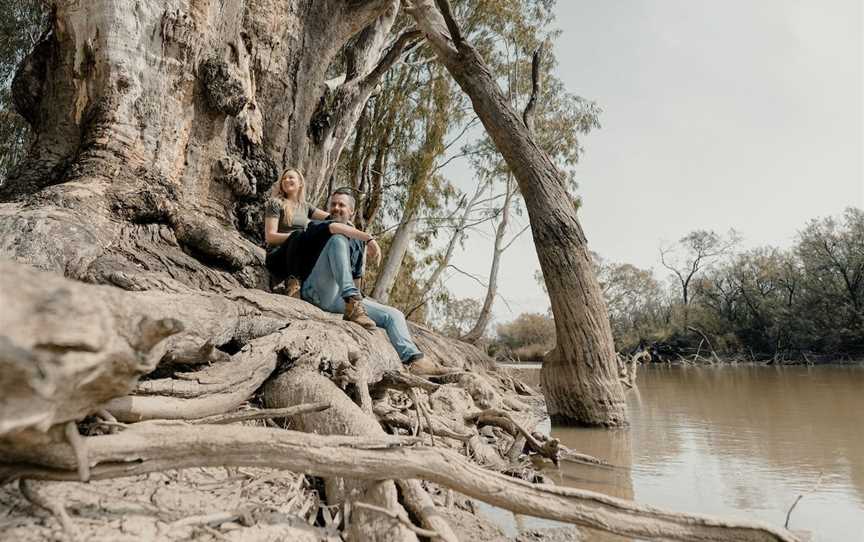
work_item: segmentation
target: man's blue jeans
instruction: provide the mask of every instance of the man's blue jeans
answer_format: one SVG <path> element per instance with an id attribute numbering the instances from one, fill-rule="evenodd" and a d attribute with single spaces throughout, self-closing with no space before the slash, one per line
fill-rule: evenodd
<path id="1" fill-rule="evenodd" d="M 349 257 L 349 243 L 347 237 L 340 235 L 334 235 L 327 242 L 309 276 L 303 283 L 301 294 L 303 299 L 328 312 L 343 313 L 345 306 L 344 297 L 359 296 L 360 292 L 353 282 Z M 398 309 L 365 298 L 361 301 L 370 318 L 380 327 L 386 330 L 387 334 L 401 361 L 405 362 L 408 358 L 420 352 L 411 339 L 405 317 Z"/>

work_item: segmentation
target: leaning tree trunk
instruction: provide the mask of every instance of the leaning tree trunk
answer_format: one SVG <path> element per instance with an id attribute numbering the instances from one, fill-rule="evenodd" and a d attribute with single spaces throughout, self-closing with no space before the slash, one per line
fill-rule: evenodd
<path id="1" fill-rule="evenodd" d="M 560 421 L 592 425 L 617 425 L 626 423 L 624 393 L 617 376 L 615 356 L 610 325 L 598 282 L 592 271 L 587 242 L 577 217 L 577 213 L 561 172 L 537 144 L 523 121 L 511 107 L 476 49 L 463 39 L 446 0 L 437 0 L 447 17 L 443 17 L 433 0 L 412 0 L 408 9 L 443 63 L 472 101 L 473 107 L 516 178 L 526 204 L 538 255 L 551 300 L 556 326 L 557 345 L 545 359 L 541 374 L 541 380 L 549 414 Z"/>

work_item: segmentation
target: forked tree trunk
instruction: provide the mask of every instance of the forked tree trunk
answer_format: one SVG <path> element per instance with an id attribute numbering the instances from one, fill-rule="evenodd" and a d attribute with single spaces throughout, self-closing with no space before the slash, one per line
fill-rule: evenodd
<path id="1" fill-rule="evenodd" d="M 413 0 L 407 8 L 450 73 L 472 101 L 473 107 L 516 178 L 525 201 L 541 266 L 551 299 L 556 325 L 557 345 L 544 361 L 541 380 L 549 414 L 560 421 L 592 425 L 618 425 L 626 423 L 624 392 L 618 380 L 611 330 L 606 309 L 597 280 L 593 273 L 586 240 L 562 174 L 532 137 L 519 115 L 511 108 L 476 49 L 462 39 L 458 26 L 451 17 L 446 21 L 433 0 Z M 444 0 L 437 1 L 449 14 L 449 4 Z"/>

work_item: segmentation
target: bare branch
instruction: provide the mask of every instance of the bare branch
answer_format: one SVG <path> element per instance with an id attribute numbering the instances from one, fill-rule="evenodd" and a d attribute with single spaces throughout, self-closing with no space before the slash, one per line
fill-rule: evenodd
<path id="1" fill-rule="evenodd" d="M 407 53 L 422 41 L 420 30 L 412 29 L 401 33 L 393 44 L 383 56 L 376 66 L 362 79 L 361 85 L 361 92 L 375 86 L 384 74 L 402 57 L 403 53 Z"/>
<path id="2" fill-rule="evenodd" d="M 527 129 L 532 133 L 534 132 L 534 121 L 536 106 L 542 83 L 540 70 L 545 44 L 541 44 L 534 52 L 532 58 L 532 90 L 530 98 L 523 112 L 523 121 Z"/>
<path id="3" fill-rule="evenodd" d="M 479 122 L 479 117 L 474 116 L 463 128 L 452 140 L 444 145 L 444 151 L 448 150 L 451 146 L 455 144 L 468 130 Z"/>
<path id="4" fill-rule="evenodd" d="M 501 250 L 501 252 L 503 252 L 507 250 L 518 238 L 528 230 L 530 229 L 530 224 L 528 224 L 519 231 Z"/>
<path id="5" fill-rule="evenodd" d="M 448 0 L 436 0 L 436 3 L 442 15 L 454 45 L 458 48 L 462 45 L 463 40 L 459 26 L 453 16 L 451 7 Z"/>
<path id="6" fill-rule="evenodd" d="M 487 284 L 483 283 L 483 281 L 476 276 L 461 269 L 450 263 L 447 268 L 451 268 L 460 273 L 474 280 L 484 288 L 488 288 Z"/>

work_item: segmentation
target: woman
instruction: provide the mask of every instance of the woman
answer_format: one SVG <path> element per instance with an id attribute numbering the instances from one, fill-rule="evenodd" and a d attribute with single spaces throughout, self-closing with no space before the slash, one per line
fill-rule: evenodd
<path id="1" fill-rule="evenodd" d="M 270 198 L 265 202 L 264 213 L 264 237 L 267 249 L 265 264 L 274 277 L 276 284 L 286 278 L 286 294 L 293 297 L 298 295 L 300 287 L 300 274 L 297 268 L 298 254 L 303 248 L 303 234 L 311 220 L 324 220 L 328 216 L 326 212 L 308 204 L 305 199 L 305 181 L 301 173 L 295 169 L 286 169 L 274 185 Z"/>

